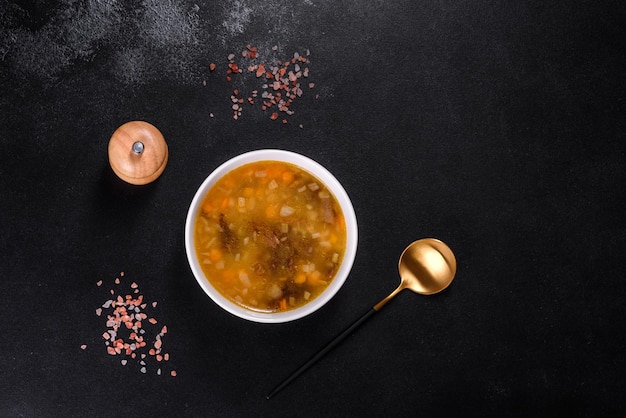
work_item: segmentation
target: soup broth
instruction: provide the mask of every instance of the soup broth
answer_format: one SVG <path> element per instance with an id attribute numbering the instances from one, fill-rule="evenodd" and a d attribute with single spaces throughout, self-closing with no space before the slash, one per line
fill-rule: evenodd
<path id="1" fill-rule="evenodd" d="M 333 279 L 343 259 L 346 243 L 346 227 L 343 213 L 335 197 L 322 182 L 306 171 L 294 165 L 278 161 L 262 161 L 245 165 L 231 171 L 216 182 L 203 199 L 202 206 L 195 223 L 195 246 L 202 270 L 209 281 L 223 296 L 248 309 L 261 312 L 274 312 L 290 310 L 305 304 L 319 295 Z"/>

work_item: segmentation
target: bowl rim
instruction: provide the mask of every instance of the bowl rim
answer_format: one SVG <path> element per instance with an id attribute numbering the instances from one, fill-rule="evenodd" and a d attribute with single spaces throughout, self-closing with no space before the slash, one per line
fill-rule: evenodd
<path id="1" fill-rule="evenodd" d="M 310 158 L 295 152 L 279 149 L 259 149 L 240 154 L 225 161 L 211 172 L 198 188 L 192 200 L 187 213 L 185 224 L 185 246 L 188 263 L 196 280 L 205 293 L 221 308 L 238 317 L 250 321 L 262 323 L 282 323 L 296 320 L 311 314 L 319 309 L 332 299 L 343 285 L 348 277 L 355 259 L 358 241 L 358 232 L 356 215 L 351 201 L 341 183 L 322 165 Z M 284 312 L 274 313 L 257 312 L 241 307 L 220 294 L 205 277 L 197 258 L 194 243 L 194 228 L 195 220 L 200 209 L 200 203 L 207 192 L 222 176 L 240 166 L 259 161 L 281 161 L 293 164 L 307 171 L 323 182 L 326 187 L 333 193 L 343 211 L 346 224 L 346 248 L 341 265 L 334 278 L 326 289 L 312 301 L 296 309 Z"/>

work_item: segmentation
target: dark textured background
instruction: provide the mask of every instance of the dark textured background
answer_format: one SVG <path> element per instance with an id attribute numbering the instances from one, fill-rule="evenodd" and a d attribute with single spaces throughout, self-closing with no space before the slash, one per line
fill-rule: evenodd
<path id="1" fill-rule="evenodd" d="M 2 417 L 133 416 L 617 416 L 626 414 L 624 374 L 626 370 L 624 253 L 626 236 L 624 201 L 626 7 L 622 1 L 419 1 L 245 0 L 217 2 L 84 0 L 8 1 L 0 5 L 0 411 Z M 221 310 L 201 292 L 186 262 L 182 235 L 186 211 L 197 187 L 217 165 L 242 152 L 271 146 L 305 154 L 324 165 L 342 182 L 352 200 L 359 221 L 360 241 L 352 275 L 330 304 L 309 317 L 283 325 L 250 324 Z M 147 298 L 158 301 L 157 316 L 170 329 L 165 342 L 178 377 L 144 374 L 108 355 L 100 335 L 106 328 L 94 311 L 108 296 L 95 282 L 111 282 L 123 270 L 126 282 L 136 281 Z M 428 298 L 405 292 L 290 387 L 268 402 L 264 395 L 295 367 L 398 285 L 396 261 L 407 243 L 427 235 L 443 239 L 456 252 L 459 268 L 454 284 L 442 294 Z M 295 113 L 285 126 L 254 106 L 234 122 L 230 112 L 232 90 L 259 88 L 257 79 L 241 77 L 227 84 L 224 73 L 229 53 L 239 54 L 248 43 L 259 47 L 264 58 L 283 59 L 310 49 L 310 81 L 316 84 L 291 106 Z M 147 120 L 162 130 L 170 148 L 170 161 L 160 180 L 143 188 L 126 187 L 112 175 L 107 162 L 107 143 L 114 130 L 126 121 Z"/>

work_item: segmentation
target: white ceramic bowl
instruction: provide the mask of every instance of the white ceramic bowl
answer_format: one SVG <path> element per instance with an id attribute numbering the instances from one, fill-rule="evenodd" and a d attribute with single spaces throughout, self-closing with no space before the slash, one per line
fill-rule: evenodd
<path id="1" fill-rule="evenodd" d="M 291 321 L 304 317 L 316 311 L 327 303 L 339 290 L 349 275 L 356 253 L 358 237 L 356 216 L 351 202 L 346 192 L 337 179 L 321 165 L 309 158 L 299 154 L 283 150 L 266 149 L 248 152 L 235 157 L 227 161 L 214 170 L 205 180 L 198 189 L 191 203 L 187 216 L 185 226 L 185 244 L 188 261 L 192 271 L 201 288 L 216 304 L 232 314 L 247 320 L 265 323 L 279 323 Z M 325 290 L 313 300 L 298 308 L 284 312 L 270 313 L 258 312 L 244 308 L 221 295 L 211 284 L 207 279 L 199 263 L 194 243 L 194 225 L 200 209 L 203 198 L 212 186 L 223 176 L 237 167 L 259 161 L 281 161 L 293 164 L 307 171 L 323 182 L 336 198 L 343 212 L 346 223 L 346 249 L 341 265 L 334 278 Z"/>

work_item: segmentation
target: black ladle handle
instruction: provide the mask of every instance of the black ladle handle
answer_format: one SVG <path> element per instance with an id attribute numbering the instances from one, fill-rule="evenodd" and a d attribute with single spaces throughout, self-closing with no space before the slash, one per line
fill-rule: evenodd
<path id="1" fill-rule="evenodd" d="M 267 400 L 276 394 L 318 361 L 326 354 L 347 337 L 357 328 L 369 318 L 378 311 L 373 308 L 368 311 L 345 330 L 331 341 L 322 349 L 316 354 L 296 370 L 266 396 Z"/>
<path id="2" fill-rule="evenodd" d="M 382 300 L 331 341 L 322 349 L 316 354 L 296 370 L 274 389 L 265 397 L 269 399 L 274 395 L 284 388 L 296 378 L 313 365 L 354 331 L 358 327 L 370 317 L 377 312 L 402 290 L 406 287 L 406 283 L 403 281 L 394 291 Z"/>

